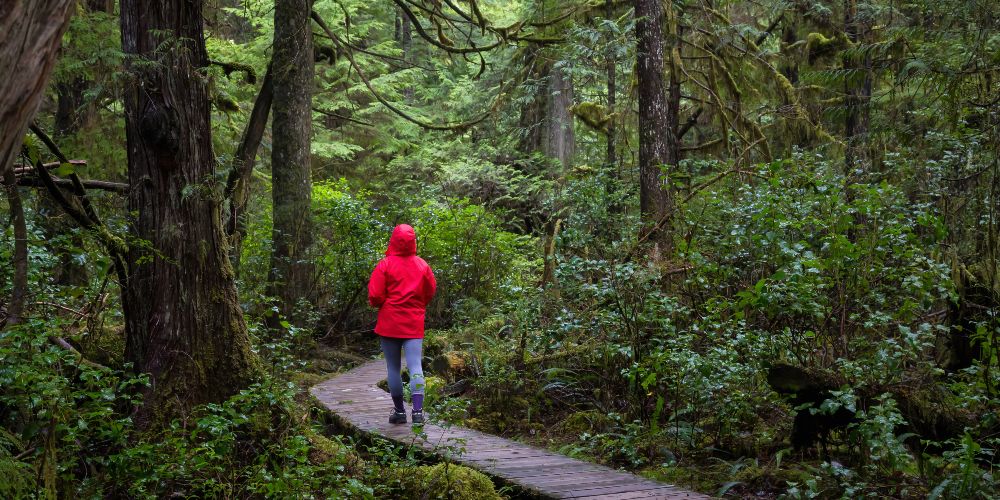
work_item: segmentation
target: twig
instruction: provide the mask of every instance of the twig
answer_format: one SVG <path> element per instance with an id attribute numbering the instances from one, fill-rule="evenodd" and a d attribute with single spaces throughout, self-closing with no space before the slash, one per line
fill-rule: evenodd
<path id="1" fill-rule="evenodd" d="M 40 301 L 42 302 L 34 302 L 33 305 L 42 305 L 56 308 L 76 315 L 81 317 L 85 317 L 86 315 L 85 313 L 73 309 L 56 303 L 50 302 Z"/>

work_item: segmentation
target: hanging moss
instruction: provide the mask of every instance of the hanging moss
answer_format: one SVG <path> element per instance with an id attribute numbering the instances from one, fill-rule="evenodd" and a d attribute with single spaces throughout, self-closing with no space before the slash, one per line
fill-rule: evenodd
<path id="1" fill-rule="evenodd" d="M 834 37 L 829 38 L 820 33 L 815 32 L 807 34 L 806 43 L 806 50 L 810 64 L 822 58 L 831 56 L 851 46 L 851 42 L 843 32 L 837 33 Z"/>
<path id="2" fill-rule="evenodd" d="M 605 106 L 592 102 L 582 102 L 571 107 L 570 110 L 574 115 L 587 125 L 597 131 L 602 133 L 607 134 L 609 125 L 613 117 L 608 111 Z"/>

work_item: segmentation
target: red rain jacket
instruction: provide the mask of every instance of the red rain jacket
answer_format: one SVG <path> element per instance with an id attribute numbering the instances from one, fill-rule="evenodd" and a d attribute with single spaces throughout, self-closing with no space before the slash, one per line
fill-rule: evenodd
<path id="1" fill-rule="evenodd" d="M 421 258 L 416 255 L 416 241 L 414 229 L 410 225 L 402 224 L 395 227 L 390 239 L 386 256 L 376 266 L 371 276 L 368 288 L 369 305 L 379 309 L 375 331 L 378 335 L 395 338 L 424 338 L 425 311 L 436 290 L 436 282 L 430 266 Z"/>

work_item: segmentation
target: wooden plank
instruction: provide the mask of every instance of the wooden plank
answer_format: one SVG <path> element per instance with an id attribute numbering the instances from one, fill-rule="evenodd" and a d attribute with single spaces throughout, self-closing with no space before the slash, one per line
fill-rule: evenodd
<path id="1" fill-rule="evenodd" d="M 561 498 L 580 498 L 588 496 L 615 494 L 616 493 L 627 493 L 660 489 L 664 486 L 657 484 L 640 484 L 629 482 L 614 486 L 602 486 L 591 488 L 584 484 L 573 486 L 557 486 L 550 488 L 544 490 L 552 493 Z"/>
<path id="2" fill-rule="evenodd" d="M 592 496 L 582 497 L 576 497 L 580 500 L 626 500 L 649 499 L 673 499 L 696 498 L 708 498 L 703 495 L 693 494 L 675 488 L 665 487 L 663 488 L 650 490 L 611 494 L 600 494 Z"/>
<path id="3" fill-rule="evenodd" d="M 374 384 L 385 377 L 384 361 L 374 360 L 310 388 L 310 393 L 323 405 L 360 430 L 380 435 L 407 446 L 415 446 L 519 485 L 539 494 L 561 498 L 619 498 L 623 500 L 637 498 L 704 498 L 708 497 L 610 468 L 576 459 L 525 444 L 473 430 L 455 426 L 443 427 L 432 424 L 423 425 L 418 435 L 410 425 L 396 425 L 387 423 L 392 398 Z"/>

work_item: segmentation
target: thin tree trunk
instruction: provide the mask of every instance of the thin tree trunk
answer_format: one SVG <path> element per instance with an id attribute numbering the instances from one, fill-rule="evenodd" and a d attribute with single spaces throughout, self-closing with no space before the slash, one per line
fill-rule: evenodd
<path id="1" fill-rule="evenodd" d="M 14 249 L 12 257 L 13 274 L 11 299 L 7 306 L 7 314 L 6 325 L 14 325 L 21 322 L 28 291 L 28 258 L 26 222 L 22 202 L 13 170 L 8 169 L 3 176 L 3 181 L 7 196 L 14 236 Z"/>
<path id="2" fill-rule="evenodd" d="M 21 149 L 23 138 L 42 98 L 59 49 L 62 36 L 67 26 L 75 2 L 71 0 L 5 0 L 0 10 L 0 32 L 2 36 L 0 43 L 0 67 L 5 72 L 0 81 L 0 177 L 4 176 Z"/>
<path id="3" fill-rule="evenodd" d="M 229 199 L 229 213 L 227 219 L 226 232 L 230 237 L 230 256 L 236 276 L 239 276 L 241 260 L 242 240 L 246 233 L 246 208 L 249 196 L 251 176 L 259 146 L 265 131 L 273 99 L 273 79 L 271 67 L 269 66 L 254 104 L 240 144 L 234 156 L 233 168 L 227 181 L 225 197 Z"/>
<path id="4" fill-rule="evenodd" d="M 208 64 L 203 31 L 202 2 L 197 0 L 121 0 L 121 28 L 124 52 L 129 55 L 128 69 L 138 80 L 128 87 L 124 98 L 130 192 L 129 207 L 136 215 L 131 227 L 135 238 L 146 243 L 133 246 L 128 253 L 129 277 L 122 294 L 126 323 L 126 358 L 137 372 L 148 373 L 151 380 L 136 420 L 141 427 L 161 425 L 174 417 L 186 415 L 194 405 L 223 400 L 250 384 L 259 370 L 237 297 L 226 238 L 221 226 L 219 194 L 214 185 L 217 167 L 211 144 L 210 105 L 203 70 Z"/>
<path id="5" fill-rule="evenodd" d="M 288 318 L 300 300 L 307 299 L 313 283 L 314 271 L 308 253 L 312 243 L 310 156 L 312 109 L 311 105 L 314 67 L 311 22 L 311 0 L 278 0 L 275 7 L 274 53 L 272 62 L 274 89 L 272 130 L 273 142 L 272 154 L 273 248 L 271 260 L 271 295 L 280 298 L 279 310 Z"/>
<path id="6" fill-rule="evenodd" d="M 405 62 L 409 63 L 413 61 L 412 34 L 412 28 L 411 21 L 408 16 L 402 15 L 400 23 L 400 42 L 403 54 L 403 58 Z M 413 100 L 414 90 L 412 86 L 407 86 L 403 91 L 404 98 L 408 103 Z"/>
<path id="7" fill-rule="evenodd" d="M 613 172 L 617 173 L 617 146 L 616 142 L 617 130 L 617 122 L 615 118 L 617 86 L 616 81 L 617 63 L 614 48 L 609 46 L 606 62 L 607 86 L 607 111 L 610 118 L 608 124 L 606 159 L 606 163 Z M 606 0 L 605 5 L 605 18 L 609 20 L 613 19 L 613 0 Z"/>
<path id="8" fill-rule="evenodd" d="M 845 76 L 846 113 L 845 122 L 845 136 L 847 147 L 845 154 L 845 182 L 852 183 L 856 178 L 856 173 L 860 167 L 859 162 L 866 161 L 865 146 L 868 129 L 868 106 L 872 89 L 871 72 L 871 59 L 867 56 L 860 65 L 854 56 L 844 55 Z M 852 44 L 867 40 L 867 29 L 863 22 L 858 19 L 857 0 L 844 0 L 844 30 Z M 850 70 L 863 69 L 863 77 L 859 79 L 855 72 Z"/>
<path id="9" fill-rule="evenodd" d="M 670 232 L 665 223 L 672 214 L 674 201 L 671 190 L 665 181 L 667 172 L 663 171 L 677 164 L 676 147 L 670 148 L 672 142 L 676 146 L 675 130 L 671 126 L 677 119 L 671 120 L 663 78 L 663 37 L 661 25 L 663 16 L 662 3 L 658 0 L 635 0 L 637 48 L 637 77 L 638 81 L 640 206 L 644 226 L 642 232 L 657 244 L 662 255 L 671 252 Z"/>

